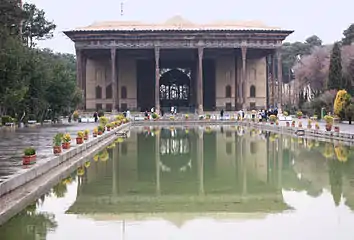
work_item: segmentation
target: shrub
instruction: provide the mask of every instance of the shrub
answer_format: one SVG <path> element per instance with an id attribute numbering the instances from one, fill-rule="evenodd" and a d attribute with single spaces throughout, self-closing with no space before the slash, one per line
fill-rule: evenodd
<path id="1" fill-rule="evenodd" d="M 31 156 L 36 154 L 36 150 L 34 148 L 30 147 L 25 149 L 24 150 L 24 155 L 27 156 Z"/>
<path id="2" fill-rule="evenodd" d="M 274 115 L 271 115 L 269 118 L 270 121 L 274 123 L 277 119 L 278 118 Z"/>
<path id="3" fill-rule="evenodd" d="M 338 116 L 342 119 L 344 118 L 344 111 L 346 107 L 350 104 L 351 97 L 347 92 L 346 90 L 339 90 L 337 94 L 334 103 L 334 114 Z"/>
<path id="4" fill-rule="evenodd" d="M 152 117 L 153 119 L 157 119 L 158 118 L 158 114 L 154 112 L 153 114 L 152 112 Z"/>
<path id="5" fill-rule="evenodd" d="M 73 117 L 74 121 L 78 120 L 79 116 L 79 112 L 77 110 L 73 112 Z"/>
<path id="6" fill-rule="evenodd" d="M 97 127 L 98 131 L 99 132 L 103 132 L 104 131 L 104 127 L 100 125 L 100 126 Z"/>
<path id="7" fill-rule="evenodd" d="M 93 130 L 93 133 L 97 134 L 98 132 L 98 128 L 96 126 Z"/>
<path id="8" fill-rule="evenodd" d="M 98 113 L 98 117 L 100 117 L 104 116 L 104 111 L 103 110 L 99 110 Z"/>
<path id="9" fill-rule="evenodd" d="M 347 118 L 349 118 L 353 119 L 354 117 L 354 104 L 349 104 L 345 109 L 345 114 Z"/>
<path id="10" fill-rule="evenodd" d="M 2 124 L 5 125 L 8 123 L 13 123 L 14 121 L 12 117 L 7 115 L 3 116 L 2 115 L 1 120 Z"/>
<path id="11" fill-rule="evenodd" d="M 298 116 L 296 117 L 302 117 L 303 115 L 302 111 L 297 111 L 296 115 Z"/>
<path id="12" fill-rule="evenodd" d="M 88 135 L 89 134 L 89 130 L 86 129 L 84 132 L 85 135 Z"/>

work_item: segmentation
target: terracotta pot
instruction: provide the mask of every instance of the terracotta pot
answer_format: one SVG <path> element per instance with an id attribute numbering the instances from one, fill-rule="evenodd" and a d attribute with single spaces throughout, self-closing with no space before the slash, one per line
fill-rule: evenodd
<path id="1" fill-rule="evenodd" d="M 290 127 L 290 123 L 288 122 L 286 122 L 286 127 Z"/>
<path id="2" fill-rule="evenodd" d="M 36 163 L 36 155 L 32 155 L 28 156 L 23 156 L 23 165 L 30 165 Z"/>
<path id="3" fill-rule="evenodd" d="M 98 134 L 97 133 L 93 133 L 93 137 L 97 137 Z"/>
<path id="4" fill-rule="evenodd" d="M 62 147 L 60 146 L 53 146 L 53 153 L 56 155 L 62 153 Z"/>
<path id="5" fill-rule="evenodd" d="M 89 138 L 89 136 L 87 135 L 86 136 L 85 134 L 84 139 L 86 142 Z"/>
<path id="6" fill-rule="evenodd" d="M 293 123 L 292 122 L 291 127 L 295 127 L 295 123 Z"/>
<path id="7" fill-rule="evenodd" d="M 66 142 L 62 143 L 62 148 L 65 149 L 70 149 L 70 142 Z"/>
<path id="8" fill-rule="evenodd" d="M 109 127 L 107 127 L 107 131 L 110 131 L 112 129 Z"/>
<path id="9" fill-rule="evenodd" d="M 332 129 L 332 125 L 330 124 L 326 124 L 325 129 L 326 127 L 326 131 L 331 131 Z"/>
<path id="10" fill-rule="evenodd" d="M 99 130 L 98 135 L 102 135 L 103 133 L 104 132 L 100 131 Z"/>
<path id="11" fill-rule="evenodd" d="M 335 126 L 334 129 L 335 132 L 339 133 L 340 132 L 340 128 L 337 126 Z"/>
<path id="12" fill-rule="evenodd" d="M 302 119 L 302 116 L 299 116 L 298 119 Z"/>
<path id="13" fill-rule="evenodd" d="M 271 125 L 274 125 L 274 122 L 270 122 Z"/>
<path id="14" fill-rule="evenodd" d="M 310 129 L 312 128 L 312 125 L 307 125 L 307 128 Z"/>
<path id="15" fill-rule="evenodd" d="M 78 138 L 80 137 L 76 138 L 76 144 L 81 145 L 79 144 L 83 144 L 83 138 Z"/>

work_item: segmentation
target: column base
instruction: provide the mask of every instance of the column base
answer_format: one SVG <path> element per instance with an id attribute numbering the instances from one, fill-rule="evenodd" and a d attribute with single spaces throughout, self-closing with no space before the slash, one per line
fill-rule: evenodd
<path id="1" fill-rule="evenodd" d="M 201 115 L 204 113 L 203 109 L 203 105 L 199 105 L 198 108 L 198 114 Z"/>

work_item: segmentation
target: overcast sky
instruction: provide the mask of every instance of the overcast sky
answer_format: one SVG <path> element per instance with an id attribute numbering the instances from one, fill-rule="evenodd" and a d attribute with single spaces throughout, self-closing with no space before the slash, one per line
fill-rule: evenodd
<path id="1" fill-rule="evenodd" d="M 324 0 L 298 0 L 294 1 L 274 0 L 217 0 L 215 1 L 207 0 L 119 0 L 27 0 L 27 2 L 36 4 L 38 8 L 45 10 L 48 19 L 54 21 L 57 26 L 54 39 L 45 41 L 40 44 L 41 47 L 47 47 L 59 52 L 65 52 L 74 53 L 74 44 L 61 31 L 89 25 L 97 21 L 134 20 L 152 22 L 163 22 L 167 19 L 179 14 L 184 18 L 194 22 L 206 23 L 218 20 L 256 20 L 261 21 L 268 25 L 275 26 L 296 31 L 286 40 L 291 41 L 302 41 L 313 34 L 318 35 L 325 43 L 329 43 L 342 39 L 342 33 L 354 20 L 353 14 L 354 4 L 354 0 L 338 0 L 334 1 Z M 124 6 L 124 17 L 120 15 L 122 1 Z"/>

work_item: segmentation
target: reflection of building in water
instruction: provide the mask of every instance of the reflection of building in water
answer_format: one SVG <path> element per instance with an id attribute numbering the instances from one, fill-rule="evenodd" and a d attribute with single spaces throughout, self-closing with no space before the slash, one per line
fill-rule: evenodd
<path id="1" fill-rule="evenodd" d="M 266 154 L 267 142 L 253 137 L 246 131 L 243 136 L 238 136 L 234 129 L 225 129 L 221 132 L 205 132 L 194 129 L 185 130 L 177 128 L 171 129 L 152 130 L 156 136 L 140 134 L 132 131 L 131 137 L 123 144 L 112 150 L 112 160 L 105 162 L 98 162 L 89 168 L 87 176 L 89 180 L 84 184 L 80 188 L 76 203 L 68 211 L 93 212 L 95 207 L 94 203 L 109 197 L 110 204 L 100 204 L 96 210 L 108 213 L 117 212 L 121 213 L 138 212 L 208 212 L 212 211 L 231 212 L 255 211 L 259 212 L 280 211 L 288 208 L 283 202 L 279 183 L 278 170 L 269 171 L 270 161 Z"/>

